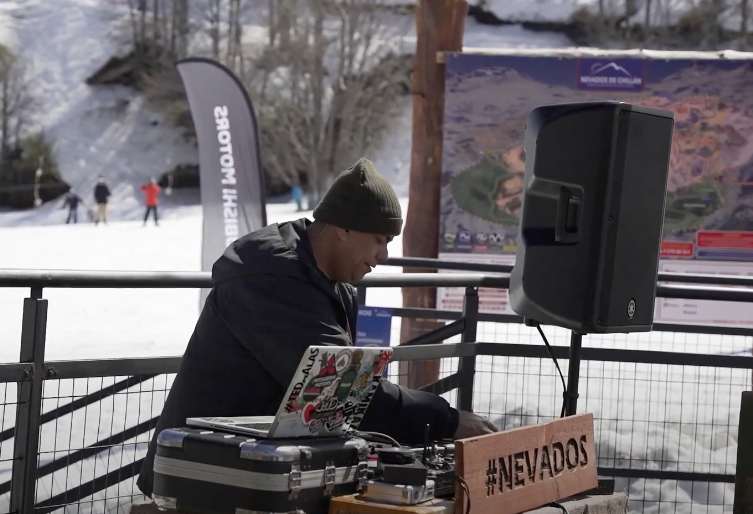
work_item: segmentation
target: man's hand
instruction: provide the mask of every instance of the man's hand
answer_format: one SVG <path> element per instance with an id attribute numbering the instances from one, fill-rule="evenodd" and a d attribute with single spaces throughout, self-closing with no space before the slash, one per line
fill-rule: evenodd
<path id="1" fill-rule="evenodd" d="M 461 439 L 489 434 L 494 433 L 498 431 L 494 425 L 486 418 L 467 411 L 458 411 L 459 416 L 458 426 L 453 439 Z"/>

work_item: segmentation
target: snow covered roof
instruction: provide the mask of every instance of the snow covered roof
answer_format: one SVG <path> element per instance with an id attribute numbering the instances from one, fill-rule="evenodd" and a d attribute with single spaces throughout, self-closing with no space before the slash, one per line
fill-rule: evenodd
<path id="1" fill-rule="evenodd" d="M 440 52 L 438 58 L 440 63 L 446 55 L 470 54 L 477 55 L 504 55 L 517 56 L 573 58 L 580 57 L 607 57 L 669 59 L 716 60 L 720 59 L 737 60 L 748 60 L 753 59 L 753 52 L 744 52 L 731 50 L 715 51 L 673 51 L 634 49 L 620 50 L 579 47 L 561 48 L 482 48 L 464 47 L 462 52 Z"/>

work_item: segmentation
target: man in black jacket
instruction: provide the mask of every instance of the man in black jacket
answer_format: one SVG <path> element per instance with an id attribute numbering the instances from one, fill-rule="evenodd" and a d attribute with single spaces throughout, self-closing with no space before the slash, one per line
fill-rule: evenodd
<path id="1" fill-rule="evenodd" d="M 387 258 L 387 244 L 401 232 L 403 220 L 398 199 L 389 183 L 379 175 L 368 160 L 362 159 L 338 177 L 313 213 L 314 222 L 304 219 L 269 226 L 241 238 L 231 245 L 212 268 L 213 285 L 189 343 L 158 423 L 138 480 L 138 488 L 147 496 L 152 496 L 154 455 L 157 435 L 164 429 L 184 426 L 186 417 L 202 416 L 275 415 L 305 349 L 311 345 L 352 345 L 356 331 L 357 303 L 355 289 L 348 283 L 359 281 L 381 260 Z M 404 388 L 382 380 L 361 423 L 361 430 L 381 432 L 407 443 L 421 443 L 426 423 L 430 425 L 432 439 L 461 438 L 495 432 L 494 426 L 485 419 L 472 413 L 454 410 L 441 396 Z"/>
<path id="2" fill-rule="evenodd" d="M 106 183 L 103 175 L 100 175 L 94 189 L 93 195 L 97 206 L 97 213 L 95 223 L 96 226 L 101 221 L 107 224 L 107 206 L 108 200 L 111 194 L 109 188 Z"/>

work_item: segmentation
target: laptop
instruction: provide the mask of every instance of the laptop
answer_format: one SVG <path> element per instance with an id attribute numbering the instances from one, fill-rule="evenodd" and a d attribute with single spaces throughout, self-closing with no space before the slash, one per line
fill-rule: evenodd
<path id="1" fill-rule="evenodd" d="M 378 386 L 387 365 L 392 356 L 392 349 L 388 347 L 310 346 L 305 352 L 275 416 L 215 417 L 193 417 L 186 420 L 187 426 L 207 428 L 262 438 L 288 438 L 340 436 L 358 429 L 367 408 Z"/>

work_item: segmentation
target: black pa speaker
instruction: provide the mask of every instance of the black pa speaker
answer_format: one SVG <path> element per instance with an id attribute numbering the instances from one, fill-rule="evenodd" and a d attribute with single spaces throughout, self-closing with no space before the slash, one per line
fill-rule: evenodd
<path id="1" fill-rule="evenodd" d="M 526 166 L 516 262 L 510 278 L 510 300 L 512 309 L 527 320 L 564 327 L 583 334 L 650 331 L 652 327 L 674 117 L 672 112 L 618 102 L 606 101 L 549 105 L 536 108 L 528 116 L 525 135 Z"/>

